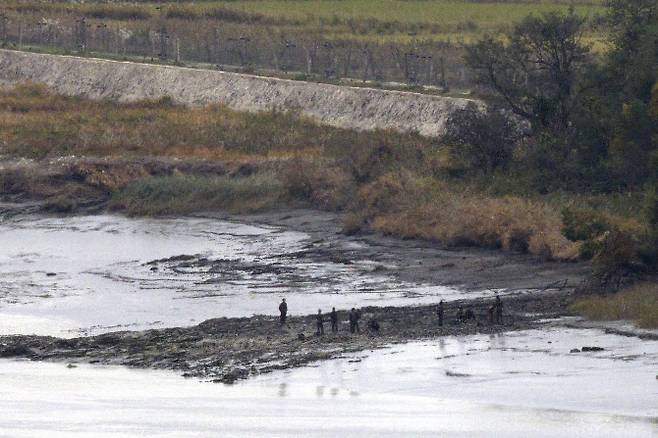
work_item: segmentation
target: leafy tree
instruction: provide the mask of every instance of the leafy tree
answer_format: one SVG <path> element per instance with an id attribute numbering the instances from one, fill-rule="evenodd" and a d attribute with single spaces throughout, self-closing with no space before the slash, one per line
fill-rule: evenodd
<path id="1" fill-rule="evenodd" d="M 585 21 L 571 9 L 566 14 L 551 12 L 538 17 L 530 16 L 517 25 L 502 39 L 490 36 L 467 47 L 466 62 L 476 73 L 480 83 L 501 98 L 514 113 L 530 122 L 534 132 L 547 131 L 556 136 L 563 138 L 573 131 L 571 121 L 573 112 L 578 108 L 580 92 L 579 80 L 589 63 L 589 50 L 582 41 Z"/>

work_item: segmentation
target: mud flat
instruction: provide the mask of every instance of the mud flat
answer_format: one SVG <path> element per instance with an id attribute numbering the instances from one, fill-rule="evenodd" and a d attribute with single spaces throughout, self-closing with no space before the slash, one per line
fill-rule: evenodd
<path id="1" fill-rule="evenodd" d="M 306 209 L 299 209 L 247 215 L 233 215 L 217 213 L 202 214 L 198 217 L 223 219 L 282 228 L 307 234 L 315 245 L 305 251 L 304 255 L 311 257 L 329 257 L 339 260 L 363 259 L 372 261 L 380 272 L 389 273 L 400 280 L 420 284 L 436 284 L 456 288 L 463 291 L 488 291 L 491 297 L 495 291 L 510 293 L 525 292 L 539 292 L 556 289 L 573 290 L 590 274 L 590 263 L 576 262 L 565 263 L 545 261 L 538 257 L 518 253 L 476 248 L 443 248 L 440 243 L 414 239 L 400 239 L 375 233 L 347 236 L 342 233 L 342 221 L 339 214 Z"/>
<path id="2" fill-rule="evenodd" d="M 54 216 L 38 214 L 39 204 L 0 204 L 0 232 L 3 237 L 3 250 L 0 254 L 0 334 L 37 334 L 67 337 L 115 331 L 195 325 L 212 317 L 246 317 L 254 315 L 275 315 L 280 297 L 287 297 L 295 314 L 310 314 L 321 308 L 326 312 L 332 307 L 339 309 L 367 306 L 410 306 L 494 296 L 494 291 L 506 295 L 534 293 L 575 287 L 587 273 L 588 265 L 581 263 L 549 263 L 519 254 L 468 249 L 446 250 L 426 242 L 388 238 L 376 235 L 346 236 L 340 232 L 340 216 L 311 210 L 294 210 L 251 216 L 211 214 L 188 217 L 152 218 L 129 218 L 107 214 Z"/>
<path id="3" fill-rule="evenodd" d="M 316 315 L 292 316 L 282 327 L 276 317 L 260 315 L 247 318 L 221 318 L 208 320 L 196 326 L 140 331 L 113 332 L 95 336 L 64 339 L 45 336 L 12 335 L 0 337 L 0 358 L 27 358 L 33 360 L 66 361 L 120 365 L 144 368 L 169 369 L 178 371 L 187 376 L 227 383 L 279 369 L 294 368 L 317 360 L 338 357 L 346 353 L 380 348 L 390 344 L 450 335 L 492 334 L 533 328 L 543 319 L 560 315 L 569 297 L 563 292 L 545 292 L 541 296 L 527 295 L 505 297 L 506 316 L 504 325 L 490 324 L 487 320 L 487 308 L 491 303 L 491 299 L 478 299 L 451 303 L 446 306 L 445 325 L 438 327 L 435 306 L 392 307 L 362 307 L 361 333 L 350 333 L 347 324 L 347 311 L 339 311 L 339 333 L 331 333 L 329 324 L 325 322 L 325 336 L 316 336 Z M 473 310 L 478 319 L 465 323 L 458 323 L 454 315 L 459 305 Z M 371 321 L 379 323 L 379 329 L 372 329 Z"/>
<path id="4" fill-rule="evenodd" d="M 374 236 L 348 236 L 338 233 L 337 217 L 314 211 L 299 210 L 255 216 L 223 217 L 219 215 L 186 218 L 130 219 L 108 215 L 54 217 L 16 213 L 17 205 L 8 205 L 2 228 L 6 246 L 1 261 L 4 294 L 0 311 L 4 325 L 22 315 L 26 322 L 1 339 L 0 357 L 25 357 L 35 360 L 75 361 L 177 370 L 186 375 L 227 382 L 281 368 L 295 367 L 315 360 L 339 356 L 346 352 L 378 348 L 389 344 L 449 335 L 514 331 L 534 327 L 540 319 L 563 315 L 577 281 L 587 271 L 587 265 L 546 263 L 526 257 L 491 251 L 441 250 L 416 241 L 402 241 Z M 320 306 L 326 315 L 333 305 L 340 311 L 340 333 L 315 337 L 315 310 Z M 504 326 L 490 325 L 485 314 L 496 290 L 504 297 L 508 318 Z M 361 335 L 347 334 L 346 311 L 353 306 L 362 307 Z M 480 322 L 461 325 L 452 323 L 458 305 L 472 307 Z M 284 328 L 278 324 L 276 307 L 281 296 L 288 296 L 292 318 Z M 433 306 L 440 299 L 446 300 L 446 327 L 438 328 Z M 379 322 L 380 331 L 368 329 L 370 320 Z M 495 290 L 481 286 L 489 277 Z M 60 324 L 74 329 L 63 333 Z M 34 332 L 58 337 L 29 335 Z M 228 317 L 209 319 L 214 314 Z"/>
<path id="5" fill-rule="evenodd" d="M 359 130 L 390 129 L 402 131 L 416 131 L 427 136 L 440 136 L 444 132 L 446 120 L 450 113 L 474 101 L 468 99 L 432 96 L 414 93 L 341 86 L 271 78 L 217 71 L 96 59 L 0 50 L 0 84 L 13 84 L 26 81 L 44 83 L 60 93 L 96 99 L 108 99 L 126 102 L 149 98 L 155 99 L 167 96 L 179 103 L 191 105 L 223 104 L 235 110 L 253 112 L 277 109 L 298 111 L 303 115 L 330 126 Z"/>

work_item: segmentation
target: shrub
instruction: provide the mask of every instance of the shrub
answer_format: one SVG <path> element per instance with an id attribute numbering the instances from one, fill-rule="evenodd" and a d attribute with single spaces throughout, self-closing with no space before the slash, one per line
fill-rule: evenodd
<path id="1" fill-rule="evenodd" d="M 515 147 L 520 138 L 520 132 L 518 121 L 511 118 L 510 114 L 505 114 L 499 111 L 487 111 L 472 103 L 464 108 L 451 113 L 446 123 L 446 131 L 443 141 L 450 146 L 451 154 L 471 171 L 490 173 L 498 169 L 506 169 L 512 161 Z"/>
<path id="2" fill-rule="evenodd" d="M 634 241 L 631 235 L 613 226 L 611 230 L 607 231 L 601 236 L 597 251 L 593 258 L 593 274 L 595 278 L 602 282 L 602 286 L 614 286 L 614 283 L 620 281 L 622 277 L 630 271 L 632 262 L 636 259 L 637 249 Z"/>
<path id="3" fill-rule="evenodd" d="M 639 250 L 639 255 L 643 262 L 650 266 L 654 267 L 658 266 L 658 193 L 655 188 L 647 193 L 645 204 L 645 213 L 648 224 L 648 229 L 647 236 Z"/>
<path id="4" fill-rule="evenodd" d="M 329 161 L 320 159 L 306 159 L 297 157 L 287 162 L 281 173 L 281 180 L 290 197 L 296 200 L 303 200 L 318 208 L 329 210 L 337 210 L 344 207 L 351 193 L 353 181 L 346 172 Z"/>
<path id="5" fill-rule="evenodd" d="M 592 210 L 578 209 L 571 207 L 567 207 L 562 210 L 562 220 L 563 224 L 562 231 L 563 235 L 568 239 L 574 242 L 583 241 L 581 248 L 581 257 L 585 259 L 591 259 L 600 249 L 601 237 L 606 231 L 610 230 L 610 225 L 607 220 L 603 215 Z"/>

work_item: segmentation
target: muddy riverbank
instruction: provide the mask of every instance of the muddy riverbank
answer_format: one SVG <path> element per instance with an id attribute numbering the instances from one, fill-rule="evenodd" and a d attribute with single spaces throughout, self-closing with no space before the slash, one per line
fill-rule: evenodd
<path id="1" fill-rule="evenodd" d="M 106 240 L 125 233 L 130 243 L 139 242 L 139 229 L 149 230 L 145 246 L 155 249 L 151 237 L 163 235 L 178 239 L 172 232 L 170 221 L 191 240 L 177 243 L 173 255 L 163 258 L 142 254 L 146 258 L 108 265 L 109 269 L 121 270 L 116 276 L 132 284 L 146 282 L 146 288 L 125 290 L 128 295 L 112 295 L 117 301 L 113 303 L 104 295 L 98 312 L 130 304 L 124 297 L 140 293 L 139 304 L 149 300 L 148 292 L 161 275 L 177 284 L 190 284 L 196 292 L 201 286 L 239 288 L 245 281 L 249 288 L 246 296 L 235 296 L 249 307 L 255 297 L 271 303 L 271 312 L 247 317 L 223 317 L 179 327 L 169 325 L 156 329 L 110 332 L 98 335 L 65 339 L 51 336 L 13 335 L 0 337 L 0 357 L 50 361 L 95 363 L 175 370 L 184 375 L 226 383 L 278 369 L 297 367 L 317 360 L 339 357 L 346 353 L 380 348 L 387 345 L 451 335 L 499 333 L 534 328 L 543 320 L 565 315 L 575 287 L 588 272 L 587 264 L 545 262 L 527 255 L 471 249 L 440 249 L 427 242 L 395 239 L 377 235 L 349 236 L 341 233 L 339 215 L 309 210 L 289 210 L 255 215 L 204 214 L 189 218 L 184 224 L 173 218 L 162 223 L 154 220 L 134 228 L 130 219 L 123 224 L 108 216 L 89 217 L 63 216 L 61 221 L 38 219 L 36 228 L 31 224 L 23 232 L 52 234 L 62 231 L 80 233 L 85 244 L 98 232 Z M 211 240 L 219 235 L 246 236 L 247 240 L 227 245 L 246 245 L 247 251 L 232 260 L 219 254 L 209 256 L 193 251 L 199 238 L 210 245 L 226 247 L 227 242 Z M 339 310 L 341 323 L 339 333 L 332 335 L 327 321 L 324 336 L 315 336 L 315 316 L 309 311 L 321 306 L 326 315 L 334 301 Z M 344 281 L 362 307 L 361 334 L 350 334 L 347 325 L 347 309 L 340 283 Z M 24 226 L 23 218 L 38 213 L 39 204 L 3 204 L 2 216 Z M 489 325 L 486 313 L 496 291 L 504 297 L 506 318 L 505 325 Z M 274 315 L 279 297 L 299 294 L 291 307 L 291 318 L 283 328 Z M 172 299 L 205 300 L 212 306 L 224 298 L 217 291 L 192 297 L 177 286 Z M 454 322 L 458 305 L 473 308 L 478 320 L 463 324 Z M 446 324 L 439 328 L 433 305 L 446 297 Z M 326 286 L 328 275 L 332 275 L 337 289 L 320 294 L 311 291 Z M 299 265 L 324 273 L 300 275 Z M 160 302 L 152 311 L 158 312 L 168 307 L 166 302 Z M 376 331 L 368 327 L 370 321 L 377 321 L 381 329 Z M 382 305 L 366 305 L 373 295 Z M 60 278 L 59 272 L 46 273 L 47 278 Z M 255 243 L 270 241 L 266 251 Z M 398 290 L 396 297 L 387 296 L 391 288 Z M 431 292 L 438 285 L 452 288 Z M 190 307 L 190 314 L 199 318 L 199 313 Z M 341 265 L 351 272 L 346 278 Z M 117 325 L 114 330 L 123 330 L 127 325 Z M 381 275 L 385 280 L 368 280 Z M 297 233 L 291 239 L 284 233 Z M 83 253 L 89 249 L 74 247 Z"/>
<path id="2" fill-rule="evenodd" d="M 78 363 L 92 363 L 175 370 L 186 376 L 227 383 L 279 369 L 294 368 L 314 361 L 339 357 L 346 353 L 376 349 L 387 345 L 451 335 L 490 334 L 534 328 L 543 320 L 561 315 L 570 299 L 568 292 L 547 292 L 540 295 L 531 294 L 505 297 L 505 320 L 503 325 L 489 324 L 486 311 L 491 302 L 490 298 L 455 302 L 446 305 L 444 326 L 439 328 L 434 306 L 395 307 L 363 307 L 359 333 L 350 334 L 347 323 L 347 311 L 339 311 L 339 333 L 331 333 L 330 324 L 325 322 L 325 335 L 316 336 L 316 315 L 292 316 L 283 327 L 276 317 L 259 315 L 248 318 L 226 318 L 212 319 L 195 326 L 141 331 L 113 332 L 95 336 L 66 339 L 43 336 L 0 336 L 0 357 Z M 477 319 L 461 324 L 455 319 L 456 310 L 460 305 L 473 310 Z M 370 325 L 370 321 L 377 321 L 380 330 L 374 330 Z"/>
<path id="3" fill-rule="evenodd" d="M 574 289 L 590 274 L 590 264 L 583 262 L 553 262 L 525 254 L 496 250 L 473 248 L 443 248 L 439 243 L 416 239 L 403 239 L 372 233 L 345 236 L 340 214 L 306 209 L 298 209 L 246 215 L 239 215 L 220 213 L 208 213 L 197 216 L 281 227 L 310 235 L 313 245 L 304 252 L 304 256 L 320 259 L 330 258 L 348 263 L 355 259 L 371 260 L 382 272 L 391 274 L 404 281 L 445 285 L 469 291 L 481 290 L 514 292 L 541 291 L 559 289 Z"/>

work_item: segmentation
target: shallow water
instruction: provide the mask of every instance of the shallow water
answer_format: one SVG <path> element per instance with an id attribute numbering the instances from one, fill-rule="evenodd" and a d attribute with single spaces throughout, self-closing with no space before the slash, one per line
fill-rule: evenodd
<path id="1" fill-rule="evenodd" d="M 463 293 L 452 288 L 404 283 L 389 274 L 377 272 L 368 260 L 357 260 L 352 264 L 326 262 L 318 263 L 302 258 L 289 259 L 285 255 L 307 248 L 311 243 L 308 235 L 265 226 L 254 226 L 203 218 L 159 219 L 130 219 L 118 216 L 99 215 L 76 217 L 21 217 L 5 220 L 0 226 L 0 333 L 41 334 L 72 336 L 117 330 L 192 325 L 212 317 L 249 316 L 255 314 L 275 314 L 281 297 L 286 296 L 292 314 L 306 314 L 334 306 L 339 309 L 367 305 L 395 305 L 427 303 L 463 297 Z M 227 275 L 199 268 L 154 271 L 148 261 L 181 255 L 197 255 L 213 260 L 224 259 L 256 264 L 259 268 L 276 266 L 287 271 L 282 274 L 245 270 Z M 488 294 L 475 292 L 468 296 Z"/>
<path id="2" fill-rule="evenodd" d="M 529 331 L 491 337 L 475 336 L 414 343 L 319 363 L 305 368 L 277 372 L 230 386 L 187 380 L 167 372 L 81 365 L 70 369 L 63 364 L 0 361 L 0 436 L 25 437 L 120 437 L 300 436 L 334 436 L 359 437 L 392 436 L 503 437 L 658 437 L 658 383 L 654 377 L 658 363 L 658 343 L 605 334 L 597 330 L 554 329 Z M 599 353 L 569 354 L 570 348 L 594 345 L 607 349 Z"/>

